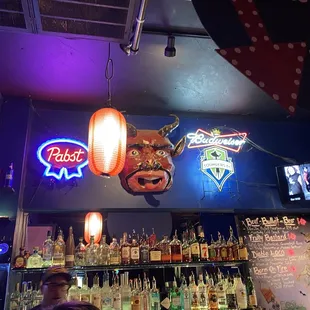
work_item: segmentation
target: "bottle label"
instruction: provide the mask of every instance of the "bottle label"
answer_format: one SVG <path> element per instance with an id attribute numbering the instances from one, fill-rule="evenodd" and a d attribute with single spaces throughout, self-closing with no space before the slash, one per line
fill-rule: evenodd
<path id="1" fill-rule="evenodd" d="M 107 297 L 103 297 L 102 300 L 102 307 L 111 307 L 112 305 L 112 298 L 111 300 L 110 296 L 105 296 Z"/>
<path id="2" fill-rule="evenodd" d="M 237 305 L 236 299 L 236 295 L 234 294 L 226 294 L 227 302 L 227 304 L 228 308 L 235 309 L 236 309 Z"/>
<path id="3" fill-rule="evenodd" d="M 130 247 L 123 247 L 122 250 L 122 258 L 125 259 L 129 259 L 130 257 Z"/>
<path id="4" fill-rule="evenodd" d="M 23 257 L 17 257 L 15 263 L 15 268 L 19 268 L 24 267 L 24 261 L 25 261 Z"/>
<path id="5" fill-rule="evenodd" d="M 214 293 L 210 293 L 209 296 L 209 307 L 212 308 L 218 308 L 218 302 L 217 295 Z"/>
<path id="6" fill-rule="evenodd" d="M 50 252 L 47 252 L 43 253 L 43 259 L 44 261 L 48 261 L 52 260 L 52 253 Z"/>
<path id="7" fill-rule="evenodd" d="M 249 306 L 257 306 L 257 298 L 255 294 L 251 294 L 253 295 L 249 295 Z"/>
<path id="8" fill-rule="evenodd" d="M 55 252 L 54 253 L 53 258 L 55 259 L 59 259 L 60 260 L 64 258 L 64 254 L 63 253 Z"/>
<path id="9" fill-rule="evenodd" d="M 66 255 L 65 258 L 66 262 L 74 262 L 74 255 Z"/>
<path id="10" fill-rule="evenodd" d="M 120 259 L 119 256 L 110 256 L 110 264 L 119 264 L 120 263 Z"/>
<path id="11" fill-rule="evenodd" d="M 90 295 L 88 294 L 81 294 L 81 301 L 86 302 L 88 302 L 89 304 L 90 300 Z"/>
<path id="12" fill-rule="evenodd" d="M 172 300 L 172 305 L 177 307 L 181 305 L 181 301 L 179 296 L 173 296 L 171 302 Z"/>
<path id="13" fill-rule="evenodd" d="M 211 260 L 216 258 L 216 251 L 214 247 L 210 248 L 209 246 L 209 257 Z"/>
<path id="14" fill-rule="evenodd" d="M 77 294 L 73 294 L 75 295 L 69 295 L 69 301 L 80 301 L 80 296 Z"/>
<path id="15" fill-rule="evenodd" d="M 195 255 L 199 255 L 200 254 L 199 251 L 199 245 L 198 243 L 194 243 L 192 244 L 191 245 L 191 253 Z"/>
<path id="16" fill-rule="evenodd" d="M 206 244 L 200 244 L 200 248 L 201 256 L 202 259 L 208 259 L 209 257 L 208 249 L 208 245 Z"/>
<path id="17" fill-rule="evenodd" d="M 134 260 L 139 260 L 140 256 L 139 253 L 139 248 L 137 247 L 133 247 L 135 248 L 131 248 L 131 259 Z"/>
<path id="18" fill-rule="evenodd" d="M 150 254 L 150 260 L 153 262 L 157 262 L 161 261 L 161 251 L 151 251 Z"/>
<path id="19" fill-rule="evenodd" d="M 244 246 L 244 248 L 239 249 L 239 256 L 240 260 L 248 260 L 248 255 L 247 250 Z"/>
<path id="20" fill-rule="evenodd" d="M 238 246 L 237 244 L 234 244 L 232 247 L 233 254 L 234 260 L 238 260 L 239 259 Z"/>
<path id="21" fill-rule="evenodd" d="M 131 310 L 140 310 L 140 297 L 138 296 L 134 296 L 133 298 L 132 296 L 131 303 Z"/>
<path id="22" fill-rule="evenodd" d="M 234 260 L 234 257 L 233 250 L 232 246 L 228 246 L 227 249 L 227 255 L 229 260 Z"/>
<path id="23" fill-rule="evenodd" d="M 92 297 L 92 304 L 100 309 L 101 309 L 101 295 L 99 294 L 93 294 Z"/>
<path id="24" fill-rule="evenodd" d="M 182 254 L 172 254 L 171 257 L 172 262 L 181 262 L 182 260 Z"/>

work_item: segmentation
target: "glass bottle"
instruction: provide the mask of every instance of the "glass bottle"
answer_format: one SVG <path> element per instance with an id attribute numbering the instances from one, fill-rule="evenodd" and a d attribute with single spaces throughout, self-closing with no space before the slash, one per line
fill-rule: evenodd
<path id="1" fill-rule="evenodd" d="M 79 239 L 79 243 L 75 249 L 75 266 L 85 266 L 86 262 L 85 257 L 86 259 L 86 248 L 83 242 L 83 237 L 80 237 Z"/>
<path id="2" fill-rule="evenodd" d="M 150 249 L 147 237 L 147 235 L 143 234 L 142 235 L 142 236 L 140 244 L 140 262 L 145 264 L 150 262 Z"/>
<path id="3" fill-rule="evenodd" d="M 246 246 L 245 246 L 243 241 L 243 237 L 240 236 L 239 239 L 239 251 L 238 249 L 239 259 L 242 260 L 248 260 L 248 252 Z"/>
<path id="4" fill-rule="evenodd" d="M 101 292 L 102 306 L 102 310 L 111 310 L 113 305 L 113 298 L 112 291 L 109 284 L 109 273 L 107 272 L 105 272 L 103 276 L 103 286 Z"/>
<path id="5" fill-rule="evenodd" d="M 142 310 L 141 307 L 141 300 L 140 291 L 138 287 L 138 280 L 136 277 L 134 280 L 134 287 L 131 294 L 131 310 Z"/>
<path id="6" fill-rule="evenodd" d="M 74 266 L 74 261 L 75 247 L 73 231 L 72 225 L 71 227 L 70 225 L 68 237 L 66 243 L 65 262 L 65 266 L 70 268 Z"/>
<path id="7" fill-rule="evenodd" d="M 28 258 L 27 263 L 27 268 L 41 268 L 43 264 L 42 257 L 38 254 L 39 248 L 37 247 L 36 246 L 33 250 L 33 254 Z"/>
<path id="8" fill-rule="evenodd" d="M 228 259 L 228 254 L 226 241 L 224 236 L 222 236 L 221 241 L 220 247 L 221 253 L 221 260 L 223 261 L 227 261 Z"/>
<path id="9" fill-rule="evenodd" d="M 151 236 L 149 240 L 150 240 L 150 262 L 153 263 L 160 263 L 162 259 L 162 253 L 161 249 L 159 245 L 156 241 L 156 235 L 155 238 Z"/>
<path id="10" fill-rule="evenodd" d="M 210 285 L 209 287 L 208 298 L 209 310 L 218 310 L 218 300 L 216 288 L 214 284 L 214 281 L 211 277 L 210 281 Z"/>
<path id="11" fill-rule="evenodd" d="M 160 245 L 161 251 L 161 261 L 164 263 L 169 263 L 171 262 L 171 258 L 170 243 L 167 235 L 165 235 L 159 245 Z"/>
<path id="12" fill-rule="evenodd" d="M 181 280 L 181 285 L 180 289 L 181 291 L 181 305 L 183 310 L 190 310 L 191 306 L 190 299 L 190 293 L 189 289 L 187 285 L 186 279 L 184 275 L 182 275 Z"/>
<path id="13" fill-rule="evenodd" d="M 109 247 L 107 243 L 106 242 L 106 235 L 103 235 L 100 241 L 100 242 L 97 254 L 98 260 L 98 264 L 101 265 L 109 265 Z"/>
<path id="14" fill-rule="evenodd" d="M 152 288 L 150 292 L 150 306 L 151 310 L 160 310 L 160 295 L 158 290 L 156 286 L 156 281 L 155 277 L 153 277 L 152 284 Z"/>
<path id="15" fill-rule="evenodd" d="M 93 285 L 91 289 L 91 303 L 99 309 L 101 309 L 102 304 L 101 295 L 101 289 L 99 285 L 99 277 L 96 273 L 93 279 Z"/>
<path id="16" fill-rule="evenodd" d="M 27 310 L 32 308 L 32 283 L 31 281 L 27 282 L 24 281 L 22 284 L 22 287 L 20 307 L 22 309 L 27 309 Z"/>
<path id="17" fill-rule="evenodd" d="M 134 234 L 133 234 L 131 247 L 130 248 L 130 263 L 134 265 L 139 264 L 140 262 L 140 251 L 139 244 Z"/>
<path id="18" fill-rule="evenodd" d="M 191 229 L 190 234 L 190 239 L 191 253 L 191 257 L 193 262 L 198 262 L 200 259 L 200 252 L 199 245 L 198 241 L 196 237 L 195 230 L 193 229 Z"/>
<path id="19" fill-rule="evenodd" d="M 149 237 L 148 242 L 151 248 L 153 246 L 157 243 L 157 239 L 154 228 L 152 228 L 152 233 Z"/>
<path id="20" fill-rule="evenodd" d="M 14 259 L 13 266 L 13 268 L 17 269 L 21 269 L 26 267 L 27 263 L 27 261 L 24 256 L 25 256 L 25 251 L 23 247 L 21 247 L 20 250 L 19 256 L 18 254 Z"/>
<path id="21" fill-rule="evenodd" d="M 80 299 L 81 301 L 90 303 L 91 301 L 91 293 L 90 289 L 88 285 L 88 278 L 86 273 L 83 279 L 82 289 L 81 287 L 80 291 Z"/>
<path id="22" fill-rule="evenodd" d="M 202 226 L 198 226 L 199 241 L 200 253 L 200 260 L 203 261 L 207 261 L 209 259 L 208 244 L 205 238 L 204 231 Z"/>
<path id="23" fill-rule="evenodd" d="M 88 244 L 87 245 L 85 250 L 86 256 L 85 255 L 86 261 L 86 265 L 91 266 L 99 265 L 98 264 L 98 254 L 97 256 L 98 248 L 98 244 L 95 244 L 94 241 L 94 236 L 90 236 L 90 243 Z"/>
<path id="24" fill-rule="evenodd" d="M 141 298 L 142 304 L 141 306 L 143 310 L 149 310 L 150 308 L 150 292 L 149 281 L 147 281 L 146 274 L 144 273 L 143 285 L 143 289 L 141 293 Z"/>
<path id="25" fill-rule="evenodd" d="M 10 310 L 19 310 L 20 308 L 21 295 L 20 292 L 20 284 L 21 283 L 17 282 L 15 287 L 15 291 L 10 295 Z"/>
<path id="26" fill-rule="evenodd" d="M 209 260 L 212 261 L 216 261 L 217 257 L 216 252 L 216 245 L 212 235 L 211 233 L 211 237 L 210 246 L 208 247 L 209 253 Z"/>
<path id="27" fill-rule="evenodd" d="M 72 281 L 72 284 L 68 292 L 68 301 L 80 301 L 80 290 L 78 286 L 78 281 L 77 276 L 75 276 Z"/>
<path id="28" fill-rule="evenodd" d="M 224 280 L 223 277 L 222 273 L 219 270 L 218 275 L 218 282 L 216 286 L 216 288 L 218 299 L 219 309 L 227 309 L 226 291 L 226 285 Z"/>
<path id="29" fill-rule="evenodd" d="M 178 238 L 177 234 L 177 230 L 175 230 L 175 235 L 174 233 L 173 239 L 170 243 L 171 261 L 174 262 L 182 262 L 182 244 L 180 240 Z"/>
<path id="30" fill-rule="evenodd" d="M 182 261 L 185 262 L 191 262 L 191 249 L 190 245 L 188 241 L 188 237 L 189 237 L 188 231 L 184 231 L 186 232 L 183 232 L 182 237 L 183 244 L 182 245 Z"/>
<path id="31" fill-rule="evenodd" d="M 226 295 L 227 303 L 227 309 L 230 310 L 237 310 L 238 308 L 237 304 L 235 288 L 233 282 L 233 281 L 228 280 Z"/>
<path id="32" fill-rule="evenodd" d="M 236 282 L 236 286 L 235 284 L 236 290 L 236 298 L 239 309 L 247 309 L 248 307 L 247 300 L 247 296 L 246 287 L 242 281 L 240 271 L 238 271 L 238 273 L 235 278 Z"/>
<path id="33" fill-rule="evenodd" d="M 121 274 L 121 292 L 122 306 L 122 310 L 130 310 L 131 308 L 131 289 L 129 285 L 129 273 L 127 272 L 123 273 L 125 274 Z"/>
<path id="34" fill-rule="evenodd" d="M 191 309 L 194 310 L 199 310 L 199 299 L 198 286 L 197 288 L 195 281 L 195 277 L 193 273 L 189 278 L 190 283 L 189 286 L 190 295 L 191 305 Z"/>
<path id="35" fill-rule="evenodd" d="M 218 232 L 218 239 L 215 244 L 216 257 L 216 261 L 220 261 L 222 260 L 221 253 L 222 237 L 220 232 Z"/>
<path id="36" fill-rule="evenodd" d="M 110 262 L 111 265 L 119 265 L 121 262 L 120 247 L 118 243 L 116 238 L 114 237 L 113 237 L 109 248 Z"/>
<path id="37" fill-rule="evenodd" d="M 63 234 L 61 229 L 60 229 L 56 240 L 54 243 L 53 251 L 52 264 L 54 266 L 65 266 L 65 243 L 63 239 Z"/>
<path id="38" fill-rule="evenodd" d="M 121 263 L 124 265 L 129 265 L 130 263 L 130 259 L 131 259 L 130 255 L 131 251 L 130 245 L 127 240 L 127 234 L 125 231 L 123 234 L 123 242 L 121 248 Z"/>
<path id="39" fill-rule="evenodd" d="M 208 309 L 208 298 L 207 289 L 207 285 L 205 285 L 203 279 L 203 275 L 201 274 L 199 274 L 198 285 L 198 296 L 199 306 L 201 310 L 205 310 Z"/>
<path id="40" fill-rule="evenodd" d="M 255 289 L 254 284 L 251 277 L 249 276 L 247 279 L 247 286 L 246 284 L 247 290 L 248 299 L 249 303 L 248 306 L 251 308 L 256 308 L 258 304 L 257 299 L 256 293 Z"/>
<path id="41" fill-rule="evenodd" d="M 238 241 L 234 235 L 232 227 L 230 225 L 229 233 L 230 231 L 230 235 L 229 238 L 227 242 L 228 260 L 232 261 L 234 260 L 238 260 L 239 255 L 238 254 Z"/>
<path id="42" fill-rule="evenodd" d="M 41 287 L 41 283 L 40 285 L 37 284 L 36 283 L 35 288 L 32 292 L 32 307 L 34 307 L 40 305 L 43 299 L 43 295 L 40 288 Z"/>
<path id="43" fill-rule="evenodd" d="M 51 238 L 52 238 L 52 236 L 51 231 L 48 231 L 47 234 L 47 239 L 44 241 L 43 246 L 43 267 L 50 267 L 52 264 L 53 251 L 54 243 Z"/>
<path id="44" fill-rule="evenodd" d="M 170 291 L 170 302 L 171 300 L 170 310 L 181 310 L 181 293 L 177 285 L 176 279 L 174 278 L 172 289 Z"/>

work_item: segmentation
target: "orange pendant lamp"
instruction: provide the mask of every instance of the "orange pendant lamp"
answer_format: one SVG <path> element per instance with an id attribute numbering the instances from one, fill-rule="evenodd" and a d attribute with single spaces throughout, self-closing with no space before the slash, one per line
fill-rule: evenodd
<path id="1" fill-rule="evenodd" d="M 101 239 L 102 236 L 103 220 L 101 213 L 97 212 L 88 212 L 85 218 L 84 234 L 84 238 L 88 245 L 90 242 L 90 237 L 94 235 L 94 241 L 95 243 L 99 243 Z"/>
<path id="2" fill-rule="evenodd" d="M 116 176 L 123 170 L 126 156 L 127 131 L 126 120 L 122 114 L 111 106 L 111 80 L 113 77 L 113 62 L 110 56 L 110 44 L 109 42 L 108 58 L 105 73 L 108 84 L 108 98 L 107 107 L 96 111 L 91 117 L 89 125 L 88 148 L 88 156 L 89 168 L 95 175 L 102 176 Z M 109 65 L 111 65 L 111 69 L 109 73 Z"/>

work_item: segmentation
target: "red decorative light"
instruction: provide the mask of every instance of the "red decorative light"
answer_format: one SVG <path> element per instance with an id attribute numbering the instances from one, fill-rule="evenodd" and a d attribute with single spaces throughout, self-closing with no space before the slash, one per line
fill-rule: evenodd
<path id="1" fill-rule="evenodd" d="M 112 108 L 103 108 L 94 113 L 91 118 L 89 123 L 88 156 L 90 170 L 96 175 L 116 176 L 123 170 L 125 162 L 126 154 L 127 130 L 125 117 L 119 112 Z"/>
<path id="2" fill-rule="evenodd" d="M 85 219 L 84 234 L 84 238 L 87 243 L 91 242 L 90 241 L 90 237 L 94 235 L 94 241 L 95 243 L 99 243 L 101 239 L 102 235 L 103 219 L 101 213 L 97 212 L 90 212 L 86 215 Z"/>

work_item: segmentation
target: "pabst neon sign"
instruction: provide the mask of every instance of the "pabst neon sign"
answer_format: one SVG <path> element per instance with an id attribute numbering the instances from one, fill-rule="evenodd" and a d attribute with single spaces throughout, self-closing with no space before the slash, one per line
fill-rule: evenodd
<path id="1" fill-rule="evenodd" d="M 188 148 L 192 149 L 193 148 L 204 148 L 214 146 L 220 147 L 227 150 L 238 153 L 246 141 L 247 133 L 237 133 L 221 134 L 220 130 L 215 129 L 210 132 L 200 129 L 199 129 L 194 133 L 190 133 L 186 135 L 189 140 Z"/>
<path id="2" fill-rule="evenodd" d="M 83 177 L 82 169 L 88 165 L 88 150 L 87 146 L 83 143 L 79 141 L 71 139 L 62 138 L 60 139 L 55 139 L 44 142 L 37 150 L 37 156 L 39 160 L 46 168 L 43 174 L 48 177 L 53 177 L 59 180 L 63 178 L 63 177 L 68 180 L 72 178 L 79 178 Z"/>

